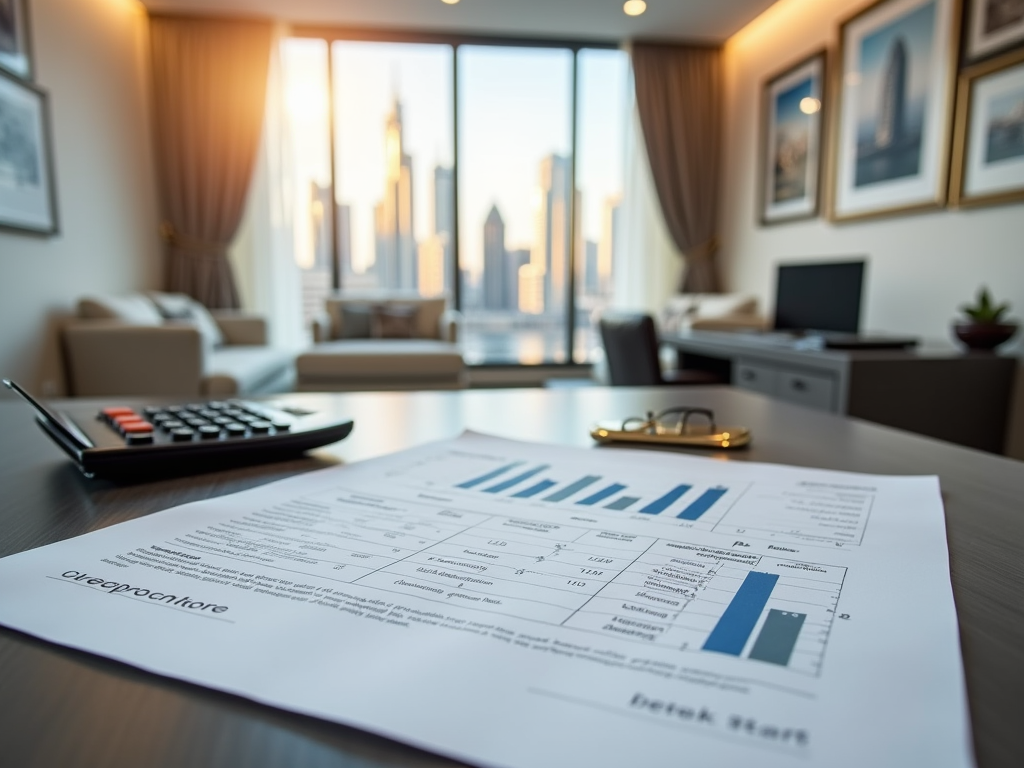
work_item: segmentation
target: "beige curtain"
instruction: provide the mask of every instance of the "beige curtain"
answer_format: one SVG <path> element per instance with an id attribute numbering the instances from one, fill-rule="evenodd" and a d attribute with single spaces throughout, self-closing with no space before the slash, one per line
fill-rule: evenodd
<path id="1" fill-rule="evenodd" d="M 720 50 L 716 48 L 637 43 L 631 47 L 637 105 L 655 185 L 667 227 L 686 262 L 681 288 L 683 292 L 718 292 L 719 284 L 714 259 L 716 249 L 717 207 L 720 168 L 722 84 Z"/>
<path id="2" fill-rule="evenodd" d="M 187 293 L 211 308 L 238 308 L 238 294 L 226 253 L 242 218 L 261 133 L 272 33 L 270 22 L 213 20 L 157 15 L 150 20 L 156 153 L 162 197 L 162 234 L 166 243 L 166 290 Z"/>

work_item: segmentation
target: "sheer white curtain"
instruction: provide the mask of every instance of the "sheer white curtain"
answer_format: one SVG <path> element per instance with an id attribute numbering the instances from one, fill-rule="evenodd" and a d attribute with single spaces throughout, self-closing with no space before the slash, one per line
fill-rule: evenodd
<path id="1" fill-rule="evenodd" d="M 624 172 L 624 195 L 614 250 L 614 287 L 612 304 L 615 308 L 649 312 L 656 317 L 680 283 L 680 272 L 683 268 L 683 261 L 667 230 L 655 189 L 636 104 L 635 93 L 630 76 L 629 103 L 630 115 L 627 122 Z"/>
<path id="2" fill-rule="evenodd" d="M 244 308 L 268 317 L 270 343 L 297 349 L 310 343 L 309 329 L 303 327 L 301 275 L 295 259 L 294 212 L 294 188 L 288 137 L 288 122 L 285 118 L 285 95 L 279 42 L 287 30 L 278 26 L 272 48 L 263 136 L 250 192 L 245 218 L 231 250 L 232 261 L 237 271 Z"/>

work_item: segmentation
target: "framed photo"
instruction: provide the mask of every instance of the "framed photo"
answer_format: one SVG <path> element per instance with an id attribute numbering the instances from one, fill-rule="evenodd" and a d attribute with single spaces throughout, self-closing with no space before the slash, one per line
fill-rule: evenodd
<path id="1" fill-rule="evenodd" d="M 0 67 L 25 79 L 30 79 L 32 74 L 29 38 L 28 0 L 0 0 Z"/>
<path id="2" fill-rule="evenodd" d="M 762 93 L 762 145 L 760 222 L 765 225 L 815 217 L 818 213 L 824 82 L 826 54 L 822 50 L 765 82 Z"/>
<path id="3" fill-rule="evenodd" d="M 1024 42 L 1024 0 L 970 0 L 966 42 L 966 57 L 968 61 L 976 61 L 1001 50 Z"/>
<path id="4" fill-rule="evenodd" d="M 1024 48 L 965 70 L 961 75 L 958 88 L 956 128 L 950 194 L 951 203 L 962 206 L 981 205 L 1010 202 L 1024 199 Z"/>
<path id="5" fill-rule="evenodd" d="M 834 137 L 832 141 L 830 215 L 833 220 L 849 220 L 941 206 L 946 200 L 954 82 L 959 36 L 960 0 L 881 0 L 840 25 L 840 65 L 836 67 Z"/>
<path id="6" fill-rule="evenodd" d="M 46 94 L 42 90 L 0 71 L 0 227 L 16 230 L 54 235 L 58 229 L 50 145 L 48 106 Z"/>

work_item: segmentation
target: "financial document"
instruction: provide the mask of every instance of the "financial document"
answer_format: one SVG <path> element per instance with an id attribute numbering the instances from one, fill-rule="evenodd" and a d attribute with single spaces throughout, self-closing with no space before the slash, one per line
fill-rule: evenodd
<path id="1" fill-rule="evenodd" d="M 282 708 L 347 724 L 476 764 L 511 768 L 659 766 L 971 766 L 970 735 L 938 480 L 933 477 L 888 477 L 709 459 L 646 451 L 562 448 L 469 435 L 180 507 L 0 560 L 0 623 L 47 640 Z"/>

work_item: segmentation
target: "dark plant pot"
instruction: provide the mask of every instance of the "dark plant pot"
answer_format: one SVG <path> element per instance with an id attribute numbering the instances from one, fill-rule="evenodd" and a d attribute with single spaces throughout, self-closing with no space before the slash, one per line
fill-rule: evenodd
<path id="1" fill-rule="evenodd" d="M 1016 333 L 1018 326 L 1014 323 L 956 323 L 953 328 L 956 335 L 970 350 L 992 350 L 1010 339 Z"/>

